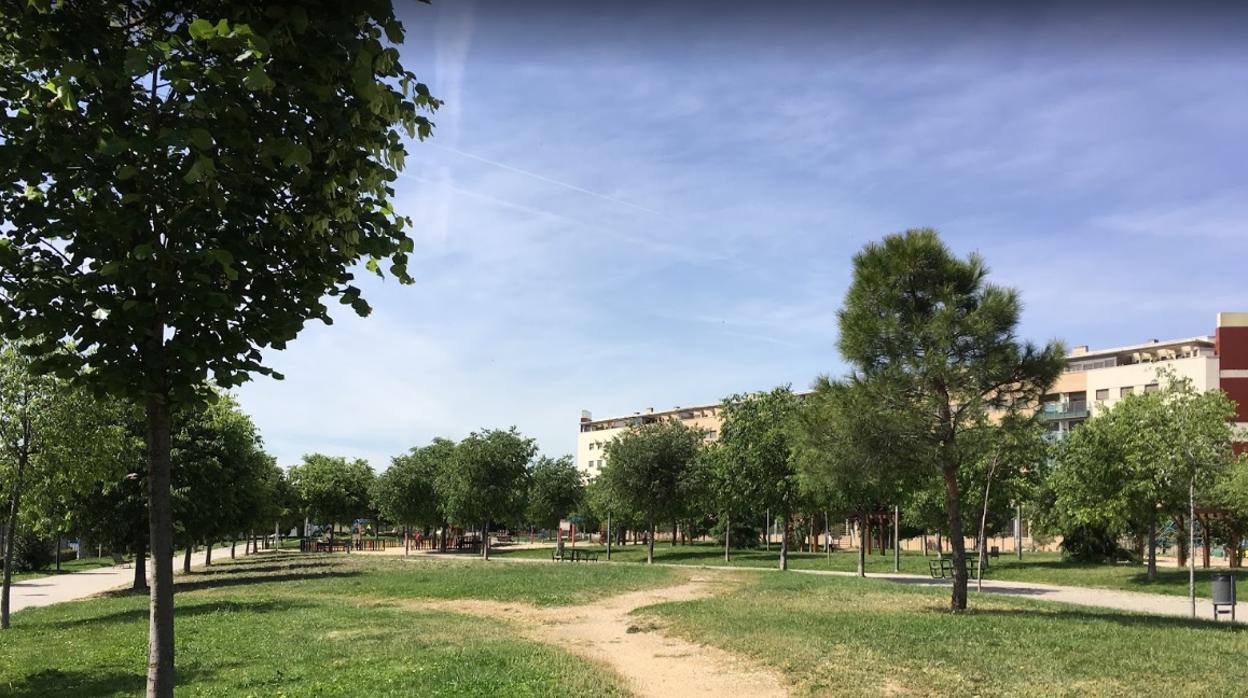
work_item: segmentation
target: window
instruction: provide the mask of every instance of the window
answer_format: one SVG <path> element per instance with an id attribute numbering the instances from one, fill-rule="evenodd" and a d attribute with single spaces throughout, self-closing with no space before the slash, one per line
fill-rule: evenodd
<path id="1" fill-rule="evenodd" d="M 1132 386 L 1120 387 L 1119 397 L 1124 398 L 1134 393 L 1134 387 Z"/>
<path id="2" fill-rule="evenodd" d="M 1097 389 L 1095 395 L 1095 399 L 1099 401 L 1103 401 L 1108 399 L 1109 395 L 1109 388 L 1103 389 Z"/>
<path id="3" fill-rule="evenodd" d="M 1157 391 L 1159 387 L 1158 383 L 1149 383 L 1144 386 L 1144 393 L 1151 393 Z"/>

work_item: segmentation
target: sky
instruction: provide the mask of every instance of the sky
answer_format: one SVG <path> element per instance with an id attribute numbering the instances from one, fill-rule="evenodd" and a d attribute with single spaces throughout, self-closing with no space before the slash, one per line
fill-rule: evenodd
<path id="1" fill-rule="evenodd" d="M 982 254 L 996 283 L 1019 288 L 1024 306 L 1018 335 L 1026 340 L 1103 347 L 1212 333 L 1218 311 L 1248 311 L 1248 12 L 1208 3 L 1161 10 L 1146 5 L 863 3 L 579 3 L 435 1 L 432 6 L 397 0 L 407 31 L 402 61 L 443 100 L 432 139 L 411 143 L 395 206 L 414 220 L 413 286 L 360 277 L 374 314 L 362 320 L 340 311 L 333 326 L 312 325 L 284 351 L 265 355 L 286 380 L 258 378 L 237 391 L 280 464 L 291 465 L 310 452 L 366 458 L 380 471 L 395 456 L 440 436 L 459 439 L 476 429 L 516 427 L 550 456 L 572 453 L 581 409 L 602 417 L 716 401 L 729 394 L 785 385 L 806 389 L 817 376 L 847 371 L 838 353 L 836 315 L 850 279 L 852 256 L 866 243 L 909 228 L 934 227 L 957 255 Z"/>

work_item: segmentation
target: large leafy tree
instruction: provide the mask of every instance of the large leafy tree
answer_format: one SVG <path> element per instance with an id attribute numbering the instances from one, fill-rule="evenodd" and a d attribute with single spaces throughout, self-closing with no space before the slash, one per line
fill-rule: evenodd
<path id="1" fill-rule="evenodd" d="M 529 476 L 529 484 L 525 516 L 529 522 L 544 528 L 555 528 L 562 518 L 577 510 L 584 503 L 585 487 L 580 473 L 576 468 L 571 457 L 566 455 L 558 458 L 541 457 L 533 464 Z"/>
<path id="2" fill-rule="evenodd" d="M 91 394 L 56 377 L 37 373 L 33 360 L 12 343 L 0 343 L 0 493 L 3 497 L 3 580 L 0 592 L 0 629 L 9 627 L 10 587 L 15 545 L 23 528 L 34 533 L 58 534 L 64 531 L 72 494 L 95 476 L 115 475 L 122 466 L 125 434 L 120 417 L 125 413 L 124 406 L 95 399 Z"/>
<path id="3" fill-rule="evenodd" d="M 374 488 L 375 475 L 367 461 L 360 459 L 349 460 L 344 457 L 333 457 L 316 453 L 303 456 L 302 463 L 291 468 L 289 474 L 291 485 L 305 509 L 305 514 L 315 521 L 329 525 L 331 541 L 337 524 L 350 523 L 369 512 L 371 501 L 370 495 Z"/>
<path id="4" fill-rule="evenodd" d="M 69 336 L 82 351 L 42 360 L 40 367 L 144 404 L 147 423 L 151 547 L 154 558 L 148 672 L 148 695 L 167 697 L 173 694 L 172 512 L 169 494 L 172 404 L 199 399 L 209 373 L 225 388 L 269 370 L 261 361 L 264 347 L 283 348 L 311 319 L 329 320 L 326 293 L 366 315 L 368 308 L 353 280 L 360 258 L 380 274 L 382 259 L 400 282 L 410 281 L 406 266 L 413 242 L 402 230 L 410 221 L 391 209 L 392 183 L 405 156 L 404 135 L 424 138 L 433 127 L 423 114 L 439 104 L 398 60 L 403 31 L 389 0 L 283 6 L 237 0 L 121 0 L 75 3 L 34 0 L 10 5 L 0 16 L 0 204 L 0 332 L 33 338 L 37 356 Z"/>
<path id="5" fill-rule="evenodd" d="M 374 489 L 373 498 L 381 516 L 396 523 L 423 528 L 435 526 L 442 520 L 442 509 L 438 499 L 436 487 L 438 473 L 449 464 L 454 451 L 454 441 L 438 438 L 427 446 L 413 448 L 407 453 L 393 458 L 390 467 L 378 476 Z"/>
<path id="6" fill-rule="evenodd" d="M 853 279 L 839 314 L 841 352 L 853 368 L 852 380 L 861 384 L 878 410 L 895 411 L 913 428 L 910 436 L 882 453 L 883 457 L 918 458 L 942 480 L 955 574 L 950 607 L 957 612 L 967 607 L 967 585 L 960 471 L 975 456 L 966 435 L 986 426 L 985 415 L 1033 410 L 1060 373 L 1064 360 L 1064 349 L 1056 342 L 1039 348 L 1016 337 L 1020 306 L 1017 291 L 987 283 L 988 268 L 977 254 L 962 260 L 953 254 L 930 228 L 887 236 L 882 242 L 868 244 L 854 259 Z"/>
<path id="7" fill-rule="evenodd" d="M 252 421 L 229 395 L 221 394 L 208 404 L 182 406 L 177 411 L 176 427 L 172 441 L 174 515 L 176 527 L 186 552 L 184 566 L 189 571 L 192 547 L 200 542 L 210 546 L 214 541 L 249 530 L 255 522 L 255 515 L 267 507 L 269 498 L 274 496 L 270 483 L 275 465 L 272 458 L 263 451 L 261 439 Z"/>
<path id="8" fill-rule="evenodd" d="M 876 410 L 872 398 L 860 384 L 820 377 L 796 416 L 792 429 L 798 476 L 804 491 L 838 516 L 849 516 L 865 523 L 869 514 L 885 510 L 888 505 L 895 504 L 912 483 L 916 463 L 910 458 L 893 459 L 886 464 L 883 459 L 908 432 L 906 425 L 897 421 L 905 414 Z M 865 574 L 865 544 L 860 544 L 857 569 L 860 576 Z"/>
<path id="9" fill-rule="evenodd" d="M 800 489 L 792 443 L 792 425 L 800 404 L 797 396 L 786 385 L 765 393 L 734 395 L 724 399 L 719 451 L 712 461 L 716 466 L 713 481 L 726 515 L 733 513 L 744 515 L 753 510 L 768 509 L 778 514 L 783 523 L 778 569 L 787 570 L 790 521 L 798 503 Z"/>
<path id="10" fill-rule="evenodd" d="M 702 449 L 703 433 L 676 420 L 661 420 L 627 429 L 606 445 L 607 463 L 599 477 L 609 491 L 609 498 L 640 518 L 647 530 L 647 562 L 652 564 L 656 523 L 672 521 L 679 515 L 685 502 L 684 481 Z"/>
<path id="11" fill-rule="evenodd" d="M 523 516 L 530 463 L 536 453 L 535 441 L 522 436 L 514 427 L 507 430 L 485 430 L 473 432 L 456 446 L 449 467 L 442 468 L 437 479 L 437 490 L 449 519 L 462 525 L 481 525 L 483 539 L 482 552 L 486 560 L 490 557 L 489 532 L 491 524 L 504 521 L 513 523 Z"/>

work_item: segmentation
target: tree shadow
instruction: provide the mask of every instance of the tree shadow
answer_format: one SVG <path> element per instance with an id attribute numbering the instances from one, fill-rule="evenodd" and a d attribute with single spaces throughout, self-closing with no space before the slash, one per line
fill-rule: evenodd
<path id="1" fill-rule="evenodd" d="M 202 601 L 191 604 L 175 604 L 175 620 L 194 616 L 225 612 L 233 612 L 259 614 L 278 612 L 314 606 L 309 601 L 293 600 L 244 602 L 236 601 Z M 85 618 L 47 623 L 49 627 L 64 630 L 86 625 L 115 624 L 143 621 L 148 618 L 149 609 L 145 607 L 114 612 Z"/>
<path id="2" fill-rule="evenodd" d="M 191 581 L 184 578 L 175 586 L 175 594 L 200 590 L 241 586 L 256 584 L 264 584 L 297 581 L 356 577 L 361 575 L 361 571 L 351 570 L 349 571 L 302 572 L 293 572 L 285 574 L 269 574 L 261 576 L 239 575 L 241 576 L 216 575 Z"/>
<path id="3" fill-rule="evenodd" d="M 1220 629 L 1230 633 L 1239 633 L 1248 631 L 1248 627 L 1241 623 L 1218 622 L 1208 619 L 1197 619 L 1114 612 L 1110 611 L 1058 609 L 1046 610 L 1023 609 L 973 609 L 972 614 L 978 616 L 987 616 L 1007 618 L 1026 618 L 1043 620 L 1064 621 L 1073 620 L 1111 622 L 1128 627 L 1164 630 L 1191 629 L 1209 630 Z"/>
<path id="4" fill-rule="evenodd" d="M 134 695 L 143 691 L 145 684 L 145 674 L 114 671 L 93 671 L 48 669 L 20 678 L 7 686 L 5 695 L 14 698 L 39 698 L 74 695 L 80 698 L 126 694 Z"/>
<path id="5" fill-rule="evenodd" d="M 23 677 L 5 687 L 5 698 L 48 698 L 70 696 L 77 698 L 95 698 L 105 696 L 142 694 L 146 683 L 146 675 L 140 671 L 132 673 L 113 670 L 77 670 L 45 669 Z M 176 669 L 176 679 L 179 685 L 186 685 L 206 676 L 205 672 Z"/>

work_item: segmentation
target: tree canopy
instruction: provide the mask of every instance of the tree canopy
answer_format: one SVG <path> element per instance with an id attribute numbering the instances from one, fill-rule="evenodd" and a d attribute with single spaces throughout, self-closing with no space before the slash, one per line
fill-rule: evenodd
<path id="1" fill-rule="evenodd" d="M 942 243 L 934 230 L 917 228 L 868 245 L 854 257 L 853 279 L 839 314 L 841 352 L 853 369 L 852 379 L 866 390 L 876 410 L 891 411 L 906 428 L 882 455 L 885 459 L 916 460 L 942 479 L 955 574 L 950 606 L 954 611 L 965 609 L 967 580 L 962 523 L 963 496 L 958 473 L 970 458 L 964 436 L 987 425 L 986 415 L 1034 410 L 1064 366 L 1064 350 L 1058 342 L 1039 347 L 1017 339 L 1020 303 L 1017 291 L 987 283 L 988 268 L 977 254 L 961 260 Z"/>
<path id="2" fill-rule="evenodd" d="M 350 523 L 369 512 L 375 474 L 366 460 L 335 457 L 315 453 L 304 456 L 301 463 L 290 468 L 289 475 L 292 489 L 297 494 L 305 515 L 315 521 L 330 525 L 331 539 L 336 524 Z"/>
<path id="3" fill-rule="evenodd" d="M 648 526 L 647 563 L 653 563 L 654 532 L 658 522 L 673 521 L 680 513 L 684 500 L 684 479 L 702 449 L 703 433 L 674 420 L 660 420 L 627 429 L 606 445 L 607 462 L 599 476 L 610 493 L 610 497 L 638 516 Z"/>
<path id="4" fill-rule="evenodd" d="M 326 294 L 364 315 L 370 311 L 353 279 L 358 261 L 407 283 L 412 240 L 403 232 L 410 219 L 394 211 L 392 183 L 405 160 L 405 140 L 431 134 L 428 115 L 440 104 L 398 59 L 404 32 L 389 0 L 290 7 L 234 0 L 57 2 L 36 0 L 0 12 L 0 108 L 0 221 L 0 334 L 30 339 L 39 368 L 145 404 L 148 427 L 150 535 L 154 561 L 148 695 L 163 698 L 174 695 L 170 461 L 171 404 L 200 398 L 208 375 L 227 388 L 255 373 L 273 373 L 263 362 L 263 348 L 282 349 L 312 318 L 330 322 Z M 55 352 L 65 337 L 77 343 L 77 353 Z"/>
<path id="5" fill-rule="evenodd" d="M 454 522 L 483 524 L 483 533 L 488 531 L 489 523 L 505 521 L 514 523 L 520 519 L 524 510 L 529 465 L 536 452 L 534 440 L 522 436 L 514 427 L 507 430 L 486 430 L 473 432 L 456 446 L 449 467 L 441 469 L 437 481 L 437 489 L 449 518 Z M 488 559 L 490 547 L 488 533 L 482 545 L 484 556 Z"/>
<path id="6" fill-rule="evenodd" d="M 527 503 L 525 515 L 529 522 L 544 528 L 553 528 L 559 525 L 560 520 L 577 510 L 584 502 L 585 488 L 581 475 L 574 465 L 571 456 L 552 458 L 543 456 L 537 459 L 530 470 Z"/>

